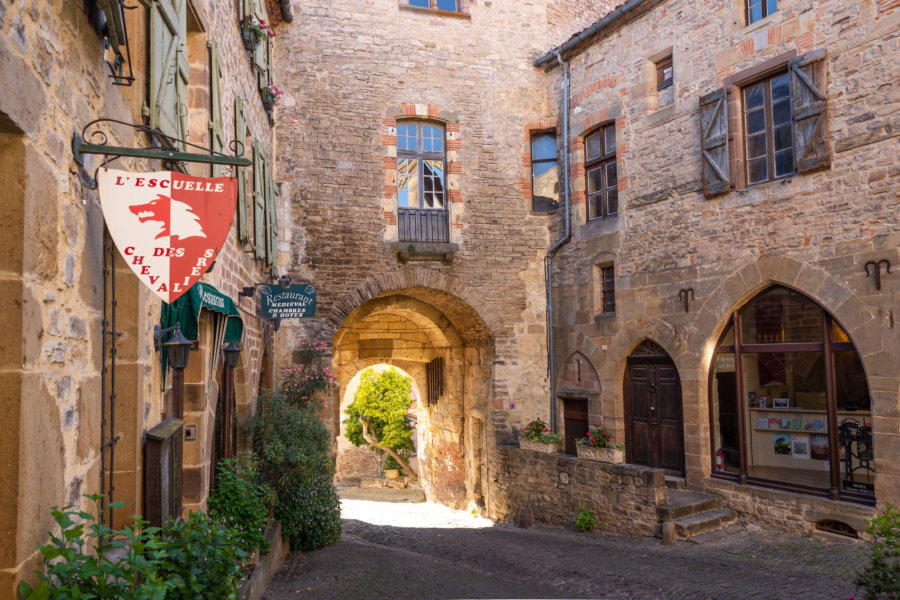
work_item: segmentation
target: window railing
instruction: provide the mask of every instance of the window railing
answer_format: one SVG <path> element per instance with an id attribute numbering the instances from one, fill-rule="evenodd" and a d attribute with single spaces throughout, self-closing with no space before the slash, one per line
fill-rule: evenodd
<path id="1" fill-rule="evenodd" d="M 448 211 L 440 209 L 430 209 L 399 207 L 398 214 L 399 242 L 418 242 L 445 243 L 449 242 L 449 232 Z"/>

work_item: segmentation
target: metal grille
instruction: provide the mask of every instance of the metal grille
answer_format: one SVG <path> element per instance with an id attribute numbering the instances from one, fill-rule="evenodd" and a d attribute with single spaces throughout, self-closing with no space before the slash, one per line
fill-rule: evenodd
<path id="1" fill-rule="evenodd" d="M 448 211 L 437 209 L 422 209 L 399 207 L 398 223 L 399 227 L 399 241 L 404 242 L 421 242 L 444 243 L 449 242 L 449 234 Z"/>
<path id="2" fill-rule="evenodd" d="M 444 380 L 443 376 L 444 366 L 444 359 L 439 357 L 432 360 L 426 366 L 427 388 L 427 398 L 428 404 L 436 404 L 439 398 L 444 393 Z"/>

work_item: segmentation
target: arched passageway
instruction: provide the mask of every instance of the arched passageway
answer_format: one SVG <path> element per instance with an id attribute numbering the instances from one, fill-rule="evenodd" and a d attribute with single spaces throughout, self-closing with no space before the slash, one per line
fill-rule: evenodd
<path id="1" fill-rule="evenodd" d="M 333 365 L 337 384 L 332 404 L 332 431 L 339 432 L 344 408 L 352 399 L 352 389 L 362 371 L 375 365 L 388 365 L 398 368 L 412 379 L 416 396 L 418 460 L 418 475 L 426 495 L 430 500 L 456 507 L 485 506 L 488 492 L 486 454 L 488 428 L 484 422 L 489 412 L 492 381 L 493 342 L 486 324 L 469 304 L 446 292 L 424 288 L 408 288 L 369 299 L 350 313 L 333 336 Z M 339 473 L 349 473 L 352 461 L 349 455 L 342 458 L 341 452 L 350 450 L 336 439 Z"/>

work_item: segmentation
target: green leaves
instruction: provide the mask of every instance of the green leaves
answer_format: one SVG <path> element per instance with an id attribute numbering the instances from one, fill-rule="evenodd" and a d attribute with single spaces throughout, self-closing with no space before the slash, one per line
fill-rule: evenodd
<path id="1" fill-rule="evenodd" d="M 268 552 L 268 544 L 265 539 L 265 530 L 268 519 L 269 507 L 275 503 L 274 491 L 267 485 L 257 481 L 260 476 L 253 464 L 244 465 L 237 459 L 228 459 L 218 462 L 215 486 L 208 500 L 210 514 L 230 527 L 235 533 L 239 545 L 245 552 L 251 553 L 258 547 L 262 555 Z"/>
<path id="2" fill-rule="evenodd" d="M 870 546 L 871 556 L 870 565 L 858 572 L 855 581 L 856 586 L 864 592 L 866 599 L 895 600 L 900 599 L 900 509 L 889 503 L 882 514 L 869 521 L 866 531 L 873 539 Z"/>
<path id="3" fill-rule="evenodd" d="M 367 423 L 369 431 L 382 445 L 397 450 L 412 450 L 414 446 L 411 437 L 413 431 L 405 416 L 407 410 L 411 403 L 410 394 L 412 390 L 411 380 L 392 367 L 379 372 L 371 369 L 364 371 L 353 402 L 345 411 L 349 418 L 345 421 L 346 427 L 346 436 L 354 445 L 359 446 L 366 444 L 363 434 L 363 428 L 360 418 Z"/>

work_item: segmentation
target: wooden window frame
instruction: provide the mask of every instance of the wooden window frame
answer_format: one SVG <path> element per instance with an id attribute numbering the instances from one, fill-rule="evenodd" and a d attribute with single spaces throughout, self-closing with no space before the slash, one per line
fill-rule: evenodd
<path id="1" fill-rule="evenodd" d="M 656 63 L 657 91 L 673 86 L 674 76 L 673 58 L 670 54 L 669 56 Z M 671 68 L 670 77 L 666 79 L 664 73 L 667 67 Z"/>
<path id="2" fill-rule="evenodd" d="M 745 15 L 746 23 L 748 26 L 758 22 L 778 12 L 778 0 L 774 0 L 776 5 L 773 11 L 769 12 L 768 7 L 768 0 L 758 0 L 761 5 L 762 16 L 758 19 L 752 21 L 751 12 L 751 4 L 758 2 L 755 0 L 745 0 Z"/>
<path id="3" fill-rule="evenodd" d="M 452 10 L 443 9 L 438 7 L 438 0 L 419 0 L 420 2 L 427 3 L 429 6 L 423 6 L 413 5 L 411 0 L 401 0 L 400 7 L 403 9 L 417 11 L 426 11 L 439 14 L 451 16 L 456 15 L 468 15 L 468 13 L 464 12 L 462 5 L 465 0 L 454 0 L 455 8 Z"/>
<path id="4" fill-rule="evenodd" d="M 560 165 L 559 152 L 559 137 L 555 128 L 545 130 L 534 130 L 530 132 L 529 142 L 530 172 L 531 182 L 532 212 L 535 214 L 551 214 L 557 212 L 559 205 L 559 195 L 562 183 L 559 170 Z M 537 210 L 535 202 L 534 167 L 538 164 L 552 163 L 556 163 L 559 189 L 558 188 L 556 199 L 556 207 L 548 210 Z M 534 140 L 542 136 L 552 136 L 557 149 L 555 158 L 539 159 L 534 159 Z"/>
<path id="5" fill-rule="evenodd" d="M 615 314 L 616 309 L 615 290 L 615 274 L 614 265 L 598 266 L 600 281 L 600 286 L 601 314 Z"/>
<path id="6" fill-rule="evenodd" d="M 742 173 L 746 187 L 761 185 L 775 181 L 792 177 L 796 174 L 796 158 L 793 145 L 793 119 L 791 81 L 789 68 L 785 65 L 784 69 L 742 84 L 740 88 L 741 100 L 741 129 L 743 140 L 741 149 L 745 157 L 742 168 Z M 760 84 L 766 84 L 763 89 L 764 97 L 763 109 L 765 120 L 766 150 L 767 176 L 765 180 L 751 182 L 749 173 L 750 163 L 748 146 L 751 136 L 748 132 L 747 115 L 756 108 L 750 110 L 746 109 L 745 94 L 749 89 Z M 776 151 L 774 147 L 775 138 L 774 131 L 774 118 L 772 105 L 771 88 L 772 80 L 783 75 L 788 79 L 788 96 L 778 101 L 786 101 L 791 112 L 790 117 L 787 123 L 791 128 L 791 141 L 790 150 L 792 158 L 792 169 L 790 173 L 776 176 L 775 163 Z"/>
<path id="7" fill-rule="evenodd" d="M 410 208 L 434 210 L 448 210 L 448 198 L 447 187 L 448 183 L 447 136 L 445 123 L 434 121 L 411 119 L 407 120 L 397 120 L 398 133 L 397 158 L 398 164 L 400 159 L 413 159 L 417 161 L 416 175 L 418 188 L 417 192 L 418 206 L 399 206 L 399 167 L 398 171 L 398 208 Z M 423 160 L 440 160 L 443 164 L 443 188 L 441 192 L 442 200 L 442 207 L 431 207 L 425 206 L 424 171 Z M 423 151 L 423 126 L 439 127 L 442 134 L 442 150 L 438 152 Z M 413 151 L 399 148 L 399 127 L 405 125 L 416 125 L 416 143 L 417 149 Z"/>
<path id="8" fill-rule="evenodd" d="M 616 136 L 614 121 L 602 124 L 584 137 L 585 157 L 585 190 L 587 206 L 587 220 L 592 221 L 618 216 L 618 168 L 616 158 L 617 140 L 615 147 L 611 150 L 607 149 L 606 132 L 611 128 Z M 591 159 L 588 158 L 588 140 L 595 136 L 601 136 L 603 150 L 600 155 Z M 602 169 L 601 184 L 600 191 L 590 192 L 590 177 L 592 172 Z M 608 186 L 608 168 L 609 164 L 616 164 L 616 186 Z M 608 195 L 611 189 L 615 189 L 617 197 L 615 211 L 609 211 Z M 594 213 L 594 204 L 597 197 L 602 199 L 600 215 Z"/>

